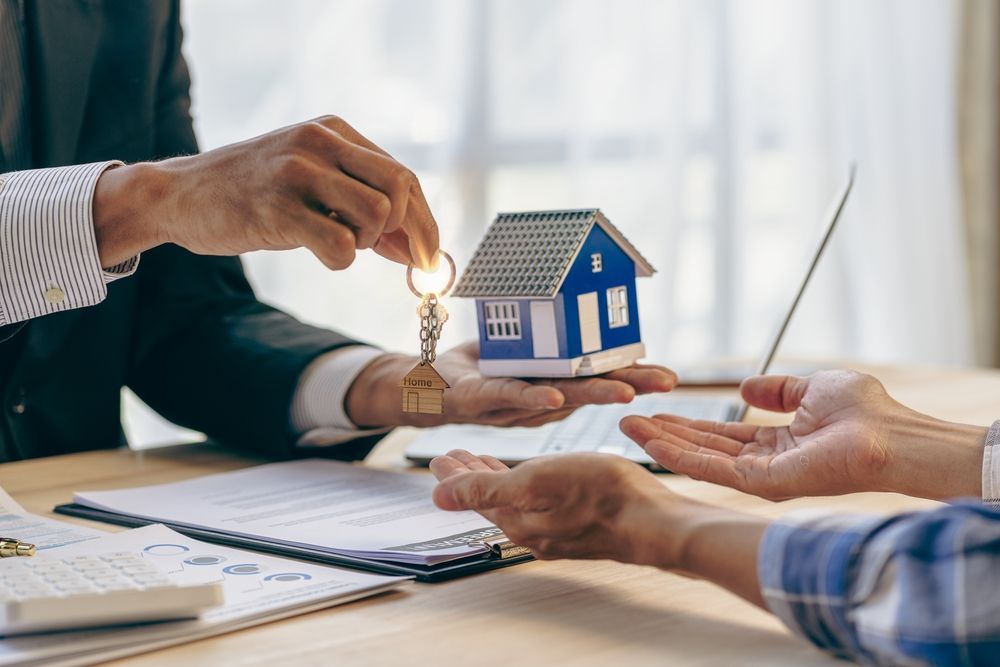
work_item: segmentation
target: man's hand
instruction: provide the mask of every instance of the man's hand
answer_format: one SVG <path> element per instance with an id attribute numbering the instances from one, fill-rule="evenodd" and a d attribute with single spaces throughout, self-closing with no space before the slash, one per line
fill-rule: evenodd
<path id="1" fill-rule="evenodd" d="M 892 491 L 934 499 L 980 495 L 982 450 L 986 429 L 943 422 L 911 410 L 892 399 L 874 377 L 850 371 L 824 371 L 809 377 L 763 376 L 746 379 L 740 391 L 749 405 L 771 411 L 796 413 L 788 427 L 771 427 L 740 423 L 713 423 L 666 415 L 625 418 L 620 425 L 624 433 L 640 444 L 651 457 L 669 470 L 771 499 L 871 491 Z"/>
<path id="2" fill-rule="evenodd" d="M 306 246 L 330 269 L 342 269 L 352 264 L 357 250 L 369 248 L 390 259 L 405 264 L 412 262 L 425 269 L 433 268 L 439 242 L 436 224 L 414 174 L 342 120 L 331 116 L 284 128 L 256 138 L 197 155 L 110 169 L 98 181 L 94 203 L 95 232 L 102 265 L 110 267 L 144 250 L 165 243 L 174 243 L 198 254 L 233 255 L 259 249 L 280 250 Z"/>
<path id="3" fill-rule="evenodd" d="M 494 458 L 457 450 L 433 460 L 430 467 L 440 482 L 433 495 L 436 505 L 447 510 L 475 510 L 501 528 L 509 539 L 530 549 L 537 558 L 607 559 L 654 566 L 710 580 L 763 607 L 756 571 L 757 550 L 767 524 L 762 520 L 698 502 L 671 492 L 650 472 L 620 457 L 598 454 L 574 454 L 550 456 L 526 461 L 512 471 Z"/>
<path id="4" fill-rule="evenodd" d="M 503 529 L 506 536 L 517 544 L 531 548 L 534 555 L 542 559 L 564 558 L 605 559 L 670 567 L 680 562 L 679 549 L 670 544 L 671 531 L 663 529 L 663 518 L 675 504 L 694 505 L 698 503 L 672 493 L 647 471 L 623 458 L 601 454 L 579 454 L 543 457 L 523 463 L 513 470 L 489 456 L 477 457 L 462 449 L 432 460 L 431 469 L 440 482 L 433 495 L 436 505 L 447 510 L 474 509 Z"/>
<path id="5" fill-rule="evenodd" d="M 400 380 L 419 360 L 403 355 L 387 354 L 378 358 L 365 368 L 352 385 L 345 401 L 348 415 L 355 424 L 364 427 L 377 427 L 402 425 L 431 426 L 449 423 L 472 423 L 505 426 L 535 426 L 564 418 L 580 406 L 590 404 L 629 403 L 637 394 L 670 391 L 676 384 L 676 374 L 662 366 L 638 365 L 591 378 L 521 380 L 508 378 L 484 377 L 478 371 L 478 344 L 470 342 L 441 354 L 433 365 L 452 387 L 445 393 L 444 413 L 440 415 L 405 413 L 401 411 Z"/>

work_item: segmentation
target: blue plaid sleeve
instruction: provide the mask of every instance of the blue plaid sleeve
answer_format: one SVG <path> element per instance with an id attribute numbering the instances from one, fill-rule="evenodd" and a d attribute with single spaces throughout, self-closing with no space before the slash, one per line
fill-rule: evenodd
<path id="1" fill-rule="evenodd" d="M 794 515 L 771 526 L 763 538 L 757 565 L 763 594 L 770 610 L 782 619 L 793 631 L 830 653 L 866 664 L 891 665 L 1000 665 L 1000 509 L 969 502 L 961 502 L 936 509 L 891 517 Z"/>

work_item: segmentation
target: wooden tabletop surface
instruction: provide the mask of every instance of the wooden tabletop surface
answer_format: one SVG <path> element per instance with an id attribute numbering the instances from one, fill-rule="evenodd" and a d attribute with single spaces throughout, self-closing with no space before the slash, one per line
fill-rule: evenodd
<path id="1" fill-rule="evenodd" d="M 527 665 L 841 665 L 791 635 L 775 618 L 712 585 L 648 568 L 605 562 L 534 562 L 441 584 L 416 584 L 405 590 L 263 626 L 121 660 L 115 665 L 370 665 L 405 664 L 494 665 L 508 661 Z M 206 444 L 137 452 L 101 451 L 0 465 L 0 484 L 29 511 L 50 515 L 53 506 L 70 500 L 74 490 L 110 489 L 173 481 L 252 465 L 259 462 Z M 870 368 L 901 402 L 944 419 L 985 424 L 1000 416 L 1000 372 L 981 370 L 926 368 Z M 670 474 L 660 477 L 673 490 L 770 518 L 803 507 L 884 513 L 933 506 L 930 502 L 889 494 L 862 494 L 771 503 L 730 490 Z M 389 468 L 405 467 L 401 453 L 411 434 L 403 428 L 382 442 L 365 464 Z M 764 421 L 776 417 L 751 412 L 749 420 Z"/>

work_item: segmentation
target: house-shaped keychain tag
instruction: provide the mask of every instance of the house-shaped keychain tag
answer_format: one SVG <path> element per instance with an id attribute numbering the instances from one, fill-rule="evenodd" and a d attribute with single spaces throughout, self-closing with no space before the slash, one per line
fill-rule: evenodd
<path id="1" fill-rule="evenodd" d="M 444 390 L 450 388 L 448 384 L 429 363 L 421 362 L 412 369 L 401 381 L 400 386 L 402 390 L 402 408 L 404 412 L 432 414 L 441 414 L 443 410 L 443 396 Z"/>
<path id="2" fill-rule="evenodd" d="M 637 277 L 650 277 L 656 270 L 598 209 L 505 213 L 498 215 L 472 257 L 453 294 L 476 299 L 480 346 L 479 370 L 486 376 L 536 377 L 567 377 L 593 375 L 625 367 L 646 355 L 640 333 L 635 285 Z"/>

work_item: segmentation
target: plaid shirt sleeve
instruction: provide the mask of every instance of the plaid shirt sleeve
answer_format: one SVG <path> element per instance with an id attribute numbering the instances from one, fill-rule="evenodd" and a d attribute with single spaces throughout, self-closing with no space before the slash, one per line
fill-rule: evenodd
<path id="1" fill-rule="evenodd" d="M 831 654 L 877 665 L 1000 665 L 1000 509 L 965 501 L 933 510 L 890 517 L 794 515 L 771 526 L 762 541 L 758 564 L 761 587 L 769 608 L 795 632 Z"/>
<path id="2" fill-rule="evenodd" d="M 982 498 L 985 503 L 995 507 L 1000 507 L 1000 420 L 994 422 L 988 431 L 985 441 L 982 474 Z"/>

